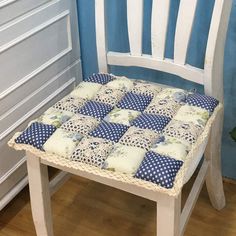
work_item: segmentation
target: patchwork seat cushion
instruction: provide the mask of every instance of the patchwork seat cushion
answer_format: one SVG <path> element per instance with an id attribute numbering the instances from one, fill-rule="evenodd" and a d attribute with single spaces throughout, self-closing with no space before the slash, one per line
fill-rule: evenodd
<path id="1" fill-rule="evenodd" d="M 14 145 L 19 149 L 40 151 L 45 158 L 57 157 L 57 164 L 61 160 L 63 166 L 66 160 L 71 169 L 75 164 L 77 169 L 81 168 L 84 172 L 91 167 L 97 174 L 121 181 L 127 180 L 131 184 L 138 183 L 147 184 L 149 189 L 156 187 L 167 190 L 183 187 L 178 185 L 184 181 L 179 181 L 187 172 L 191 162 L 196 166 L 197 161 L 193 159 L 193 150 L 198 150 L 198 146 L 208 135 L 210 125 L 216 115 L 215 111 L 222 107 L 217 100 L 211 97 L 177 88 L 173 88 L 138 80 L 133 80 L 123 77 L 100 73 L 91 76 L 77 86 L 71 93 L 51 107 L 37 119 L 31 122 L 24 132 L 14 138 Z"/>

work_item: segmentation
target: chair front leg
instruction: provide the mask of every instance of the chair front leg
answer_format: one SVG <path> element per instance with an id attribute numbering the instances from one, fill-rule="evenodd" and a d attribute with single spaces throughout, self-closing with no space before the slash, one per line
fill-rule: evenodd
<path id="1" fill-rule="evenodd" d="M 180 236 L 180 227 L 181 207 L 181 193 L 177 198 L 168 196 L 169 195 L 163 196 L 159 199 L 158 198 L 157 207 L 157 236 Z"/>
<path id="2" fill-rule="evenodd" d="M 27 165 L 28 173 L 29 185 L 31 204 L 32 214 L 37 236 L 53 236 L 52 218 L 51 211 L 51 205 L 49 185 L 48 170 L 47 166 L 40 163 L 40 159 L 29 152 L 27 152 Z"/>

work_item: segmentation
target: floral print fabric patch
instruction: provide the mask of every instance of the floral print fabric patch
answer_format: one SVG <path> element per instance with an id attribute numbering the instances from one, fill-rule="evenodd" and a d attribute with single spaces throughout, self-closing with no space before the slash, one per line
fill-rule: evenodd
<path id="1" fill-rule="evenodd" d="M 83 138 L 74 151 L 71 157 L 71 160 L 80 162 L 100 167 L 102 166 L 113 146 L 112 142 L 103 139 L 90 137 L 88 138 Z"/>
<path id="2" fill-rule="evenodd" d="M 133 110 L 117 108 L 115 108 L 103 119 L 108 122 L 117 123 L 125 125 L 130 126 L 133 120 L 138 117 L 141 113 L 141 112 Z"/>
<path id="3" fill-rule="evenodd" d="M 79 133 L 83 135 L 88 135 L 90 131 L 92 131 L 99 123 L 99 121 L 95 118 L 90 116 L 86 116 L 81 114 L 76 114 L 78 115 L 75 115 L 61 126 L 61 128 L 66 130 L 70 132 L 75 132 Z"/>
<path id="4" fill-rule="evenodd" d="M 60 110 L 53 108 L 49 108 L 44 114 L 37 119 L 37 121 L 42 123 L 45 124 L 52 125 L 58 128 L 64 123 L 71 118 L 74 114 L 72 112 Z"/>
<path id="5" fill-rule="evenodd" d="M 74 113 L 77 113 L 80 108 L 85 104 L 86 100 L 82 98 L 75 98 L 69 95 L 69 96 L 64 97 L 64 98 L 56 103 L 53 107 L 53 108 L 57 109 Z"/>
<path id="6" fill-rule="evenodd" d="M 59 128 L 53 134 L 45 143 L 43 146 L 44 150 L 47 152 L 55 154 L 61 156 L 65 158 L 70 158 L 70 157 L 74 150 L 76 146 L 82 138 L 83 137 L 81 134 L 74 132 L 69 132 Z"/>
<path id="7" fill-rule="evenodd" d="M 145 155 L 145 150 L 141 148 L 133 147 L 119 144 L 115 144 L 112 151 L 111 152 L 106 160 L 103 165 L 103 168 L 108 170 L 121 172 L 122 173 L 131 174 L 135 174 Z"/>
<path id="8" fill-rule="evenodd" d="M 124 145 L 132 146 L 142 148 L 148 150 L 154 142 L 158 137 L 159 135 L 155 132 L 151 130 L 146 129 L 142 129 L 135 127 L 131 126 L 128 130 L 120 140 L 119 142 Z"/>

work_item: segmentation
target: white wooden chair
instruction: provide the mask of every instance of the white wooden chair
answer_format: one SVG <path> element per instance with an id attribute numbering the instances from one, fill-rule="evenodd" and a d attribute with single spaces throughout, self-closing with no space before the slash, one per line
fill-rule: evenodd
<path id="1" fill-rule="evenodd" d="M 206 94 L 216 98 L 223 104 L 223 63 L 224 47 L 228 22 L 232 1 L 230 0 L 215 0 L 213 12 L 208 39 L 204 69 L 200 69 L 186 64 L 186 56 L 190 39 L 197 4 L 198 0 L 180 0 L 180 4 L 176 28 L 174 51 L 174 59 L 168 59 L 164 57 L 168 20 L 169 16 L 170 0 L 153 0 L 152 19 L 152 34 L 151 38 L 152 48 L 152 55 L 146 55 L 142 54 L 142 32 L 143 0 L 127 0 L 127 11 L 130 48 L 130 53 L 125 53 L 111 52 L 107 51 L 106 34 L 105 0 L 96 0 L 96 26 L 98 59 L 100 72 L 108 72 L 108 65 L 131 66 L 138 66 L 162 71 L 174 74 L 180 76 L 184 79 L 192 81 L 203 85 Z M 223 121 L 223 109 L 221 109 L 216 116 L 209 137 L 199 147 L 196 160 L 200 161 L 202 155 L 204 154 L 204 161 L 181 214 L 181 192 L 176 196 L 171 196 L 161 192 L 156 192 L 150 191 L 139 186 L 135 186 L 86 171 L 80 170 L 56 161 L 52 161 L 27 151 L 27 161 L 33 218 L 38 236 L 53 236 L 50 201 L 50 185 L 55 190 L 54 182 L 49 185 L 47 166 L 52 166 L 67 172 L 81 176 L 134 194 L 157 202 L 157 236 L 178 236 L 183 235 L 184 230 L 205 180 L 212 205 L 218 210 L 222 209 L 225 205 L 225 200 L 222 181 L 220 152 L 221 154 L 221 136 Z M 59 175 L 63 176 L 65 172 L 63 172 Z"/>

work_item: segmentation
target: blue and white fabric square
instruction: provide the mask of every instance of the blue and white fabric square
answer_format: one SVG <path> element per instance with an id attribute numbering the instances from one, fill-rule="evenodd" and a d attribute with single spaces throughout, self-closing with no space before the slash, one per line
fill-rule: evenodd
<path id="1" fill-rule="evenodd" d="M 151 102 L 152 98 L 151 96 L 142 95 L 133 93 L 132 92 L 128 92 L 122 99 L 118 104 L 117 106 L 118 108 L 134 110 L 139 111 L 141 112 L 145 110 L 145 109 L 149 104 Z"/>
<path id="2" fill-rule="evenodd" d="M 140 94 L 150 96 L 154 97 L 152 96 L 154 96 L 160 92 L 162 91 L 162 89 L 159 85 L 152 83 L 150 83 L 146 81 L 138 81 L 134 83 L 134 86 L 130 92 L 137 93 L 135 94 Z"/>
<path id="3" fill-rule="evenodd" d="M 15 139 L 15 142 L 18 143 L 31 145 L 38 149 L 43 150 L 43 148 L 42 148 L 44 144 L 49 138 L 56 130 L 56 126 L 44 124 L 36 122 L 34 123 L 32 123 L 26 130 L 22 132 L 22 134 Z"/>
<path id="4" fill-rule="evenodd" d="M 90 76 L 86 79 L 85 80 L 86 82 L 90 82 L 102 84 L 102 85 L 106 84 L 111 81 L 115 79 L 115 76 L 111 75 L 112 74 L 99 73 L 98 74 L 94 74 L 91 76 Z"/>
<path id="5" fill-rule="evenodd" d="M 83 137 L 81 134 L 74 132 L 69 132 L 63 129 L 59 128 L 53 133 L 53 134 L 45 143 L 43 146 L 43 148 L 46 152 L 58 155 L 65 158 L 69 159 L 73 152 L 76 147 L 76 146 Z"/>
<path id="6" fill-rule="evenodd" d="M 125 125 L 130 126 L 133 120 L 138 117 L 141 113 L 138 111 L 130 110 L 126 109 L 114 108 L 104 119 L 105 121 L 115 123 L 119 123 Z"/>
<path id="7" fill-rule="evenodd" d="M 99 126 L 88 134 L 94 137 L 103 138 L 111 141 L 118 142 L 125 132 L 127 131 L 128 127 L 128 126 L 120 124 L 114 123 L 109 123 L 105 121 L 102 121 Z"/>
<path id="8" fill-rule="evenodd" d="M 102 119 L 112 110 L 112 106 L 111 106 L 107 104 L 102 103 L 93 101 L 88 101 L 79 111 L 78 113 L 89 116 L 96 117 L 94 118 Z"/>
<path id="9" fill-rule="evenodd" d="M 121 89 L 115 89 L 111 87 L 107 86 L 103 86 L 98 92 L 94 98 L 92 99 L 98 102 L 104 103 L 109 105 L 114 106 L 118 103 L 124 94 L 125 92 L 125 90 Z"/>
<path id="10" fill-rule="evenodd" d="M 133 126 L 132 125 L 122 137 L 119 142 L 120 143 L 124 145 L 138 147 L 138 148 L 142 148 L 148 150 L 159 136 L 155 131 L 147 129 L 141 129 Z"/>
<path id="11" fill-rule="evenodd" d="M 40 116 L 37 120 L 39 122 L 45 124 L 52 125 L 58 128 L 64 123 L 71 118 L 74 114 L 74 113 L 68 111 L 60 110 L 59 110 L 55 108 L 51 107 Z"/>
<path id="12" fill-rule="evenodd" d="M 165 156 L 162 156 L 156 153 L 152 152 L 147 152 L 145 157 L 138 170 L 135 175 L 135 177 L 141 179 L 152 182 L 161 186 L 168 189 L 172 188 L 174 184 L 175 178 L 183 163 L 182 161 L 173 159 Z"/>
<path id="13" fill-rule="evenodd" d="M 69 96 L 64 97 L 64 98 L 56 103 L 53 107 L 54 108 L 65 111 L 74 112 L 72 113 L 77 113 L 80 108 L 85 104 L 86 100 L 82 98 L 76 98 L 69 95 Z"/>
<path id="14" fill-rule="evenodd" d="M 171 119 L 167 117 L 159 115 L 147 114 L 142 113 L 139 117 L 134 120 L 133 119 L 132 125 L 143 129 L 151 129 L 158 132 L 161 132 L 170 121 Z"/>
<path id="15" fill-rule="evenodd" d="M 203 95 L 195 93 L 188 96 L 186 101 L 189 105 L 196 106 L 203 108 L 211 112 L 213 112 L 216 107 L 219 103 L 215 98 L 205 95 Z"/>
<path id="16" fill-rule="evenodd" d="M 113 144 L 111 141 L 99 138 L 90 137 L 86 137 L 81 140 L 81 141 L 77 146 L 73 153 L 71 157 L 71 160 L 76 161 L 95 166 L 99 167 L 103 167 L 102 166 L 113 146 Z"/>

